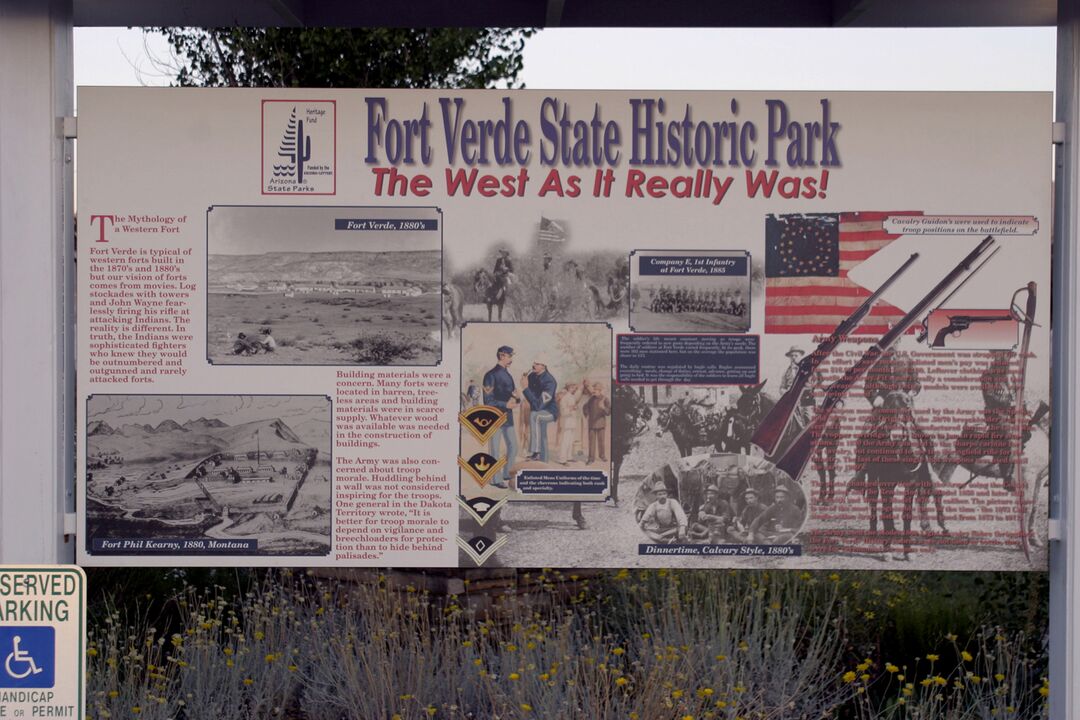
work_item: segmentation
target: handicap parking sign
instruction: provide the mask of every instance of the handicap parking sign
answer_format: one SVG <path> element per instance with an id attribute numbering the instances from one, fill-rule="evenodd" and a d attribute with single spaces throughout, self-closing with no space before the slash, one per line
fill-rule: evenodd
<path id="1" fill-rule="evenodd" d="M 13 626 L 0 626 L 0 688 L 52 688 L 55 683 L 55 629 L 51 627 Z"/>

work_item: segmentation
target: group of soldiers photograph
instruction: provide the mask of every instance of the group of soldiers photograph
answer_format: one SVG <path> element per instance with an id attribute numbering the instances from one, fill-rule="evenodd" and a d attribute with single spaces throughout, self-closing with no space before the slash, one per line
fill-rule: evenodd
<path id="1" fill-rule="evenodd" d="M 677 287 L 662 283 L 657 289 L 650 291 L 649 308 L 653 313 L 666 314 L 689 313 L 720 313 L 740 317 L 747 313 L 747 304 L 741 289 L 731 290 Z"/>
<path id="2" fill-rule="evenodd" d="M 709 544 L 785 544 L 791 542 L 803 527 L 807 510 L 801 491 L 791 482 L 779 476 L 768 462 L 744 463 L 736 456 L 728 455 L 700 460 L 675 472 L 666 464 L 646 478 L 640 489 L 641 505 L 652 498 L 639 512 L 638 523 L 641 530 L 653 542 L 664 544 L 678 543 Z"/>

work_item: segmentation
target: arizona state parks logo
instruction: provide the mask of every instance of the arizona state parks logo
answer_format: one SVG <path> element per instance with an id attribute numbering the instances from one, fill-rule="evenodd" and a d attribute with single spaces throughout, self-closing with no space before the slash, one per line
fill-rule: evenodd
<path id="1" fill-rule="evenodd" d="M 464 469 L 483 487 L 500 471 L 505 464 L 505 458 L 497 459 L 486 452 L 479 452 L 466 459 L 459 457 L 457 462 Z"/>
<path id="2" fill-rule="evenodd" d="M 504 412 L 495 407 L 484 405 L 479 405 L 459 413 L 459 420 L 479 442 L 486 443 L 491 437 L 506 421 L 506 416 Z"/>
<path id="3" fill-rule="evenodd" d="M 297 194 L 336 195 L 336 102 L 328 100 L 277 100 L 263 99 L 262 107 L 262 194 Z"/>

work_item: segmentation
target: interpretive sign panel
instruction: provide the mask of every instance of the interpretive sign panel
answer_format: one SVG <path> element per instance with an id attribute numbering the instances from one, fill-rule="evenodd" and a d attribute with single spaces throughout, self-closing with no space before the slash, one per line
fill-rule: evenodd
<path id="1" fill-rule="evenodd" d="M 87 88 L 79 92 L 79 562 L 90 564 L 284 564 L 441 567 L 492 562 L 509 566 L 874 567 L 1045 569 L 1049 407 L 1051 98 L 1040 93 L 907 93 L 430 91 Z"/>

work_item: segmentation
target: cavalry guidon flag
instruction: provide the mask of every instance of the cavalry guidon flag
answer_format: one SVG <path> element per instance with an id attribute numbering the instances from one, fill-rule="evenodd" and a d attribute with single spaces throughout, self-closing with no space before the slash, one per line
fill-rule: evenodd
<path id="1" fill-rule="evenodd" d="M 888 217 L 922 214 L 910 211 L 767 215 L 766 220 L 766 268 L 765 332 L 784 334 L 807 334 L 830 333 L 873 293 L 848 279 L 848 273 L 901 235 L 885 232 L 884 223 Z M 904 311 L 883 301 L 878 301 L 855 333 L 880 336 L 905 315 Z"/>

